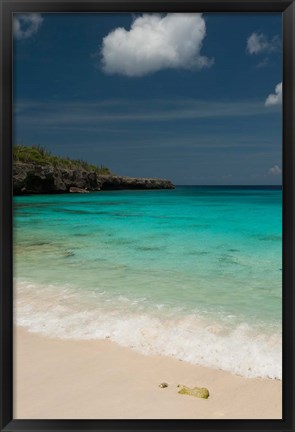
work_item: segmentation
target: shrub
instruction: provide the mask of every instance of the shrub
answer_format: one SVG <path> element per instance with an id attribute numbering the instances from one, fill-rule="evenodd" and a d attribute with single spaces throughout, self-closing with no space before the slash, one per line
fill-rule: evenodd
<path id="1" fill-rule="evenodd" d="M 68 157 L 61 157 L 52 155 L 50 151 L 39 145 L 34 146 L 14 145 L 13 148 L 13 160 L 18 162 L 29 163 L 44 165 L 51 165 L 57 168 L 65 168 L 81 170 L 86 171 L 96 171 L 97 173 L 106 175 L 111 174 L 110 169 L 102 165 L 98 166 L 91 164 L 83 160 L 73 160 Z"/>

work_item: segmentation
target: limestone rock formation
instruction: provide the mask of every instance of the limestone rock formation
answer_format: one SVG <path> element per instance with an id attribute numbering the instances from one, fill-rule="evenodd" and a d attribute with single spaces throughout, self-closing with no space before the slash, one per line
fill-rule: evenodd
<path id="1" fill-rule="evenodd" d="M 44 194 L 63 193 L 87 191 L 111 190 L 132 189 L 173 189 L 174 185 L 168 180 L 163 179 L 135 178 L 111 175 L 100 175 L 95 171 L 72 169 L 56 167 L 49 165 L 41 165 L 30 163 L 14 162 L 13 167 L 13 190 L 15 195 L 32 194 Z"/>

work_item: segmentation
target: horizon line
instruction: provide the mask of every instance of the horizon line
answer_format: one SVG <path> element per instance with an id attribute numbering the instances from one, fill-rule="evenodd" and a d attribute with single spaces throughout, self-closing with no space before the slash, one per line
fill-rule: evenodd
<path id="1" fill-rule="evenodd" d="M 188 187 L 190 186 L 195 187 L 193 186 L 204 187 L 278 187 L 282 188 L 283 185 L 271 184 L 273 185 L 265 184 L 254 184 L 256 185 L 250 184 L 224 184 L 226 185 L 214 184 L 174 184 L 174 186 Z"/>

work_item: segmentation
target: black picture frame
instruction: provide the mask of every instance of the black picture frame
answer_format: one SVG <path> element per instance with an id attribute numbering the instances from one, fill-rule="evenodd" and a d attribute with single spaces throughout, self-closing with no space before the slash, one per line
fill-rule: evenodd
<path id="1" fill-rule="evenodd" d="M 95 0 L 87 1 L 53 0 L 49 1 L 43 0 L 21 1 L 0 0 L 1 56 L 1 111 L 0 184 L 0 236 L 1 240 L 0 257 L 1 356 L 0 365 L 0 384 L 1 388 L 0 423 L 1 431 L 71 431 L 94 430 L 100 431 L 139 430 L 181 430 L 216 431 L 220 430 L 237 431 L 241 430 L 258 431 L 295 431 L 294 416 L 295 412 L 294 395 L 295 386 L 294 375 L 294 323 L 295 305 L 294 301 L 295 263 L 294 257 L 295 241 L 294 221 L 295 167 L 294 151 L 295 137 L 295 80 L 295 8 L 294 1 L 286 0 L 161 0 L 111 0 L 105 1 Z M 12 200 L 13 195 L 12 180 L 12 14 L 16 12 L 173 12 L 281 12 L 283 21 L 283 241 L 283 420 L 277 420 L 59 420 L 13 420 L 13 279 L 13 238 L 12 219 L 13 215 Z"/>

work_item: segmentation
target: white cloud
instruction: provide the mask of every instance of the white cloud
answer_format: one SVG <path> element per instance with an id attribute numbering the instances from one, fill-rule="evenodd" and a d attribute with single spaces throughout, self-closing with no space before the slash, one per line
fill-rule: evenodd
<path id="1" fill-rule="evenodd" d="M 129 31 L 124 28 L 117 28 L 104 37 L 101 51 L 103 70 L 107 73 L 111 74 L 116 73 L 125 75 L 130 77 L 135 76 L 141 76 L 167 68 L 201 69 L 205 67 L 209 67 L 213 64 L 213 60 L 203 56 L 200 53 L 203 41 L 206 35 L 206 26 L 205 21 L 201 14 L 170 13 L 164 16 L 157 14 L 144 14 L 134 20 Z"/>
<path id="2" fill-rule="evenodd" d="M 266 50 L 268 46 L 268 43 L 265 35 L 263 34 L 252 33 L 248 39 L 247 42 L 247 49 L 250 54 L 257 54 Z"/>
<path id="3" fill-rule="evenodd" d="M 276 176 L 281 174 L 282 172 L 281 168 L 277 165 L 274 165 L 271 169 L 270 167 L 269 173 L 273 175 L 277 175 Z"/>
<path id="4" fill-rule="evenodd" d="M 29 38 L 38 31 L 43 21 L 41 14 L 37 13 L 27 13 L 23 14 L 15 14 L 13 22 L 13 30 L 14 36 L 18 39 L 25 39 Z"/>
<path id="5" fill-rule="evenodd" d="M 280 48 L 281 44 L 280 38 L 278 36 L 274 36 L 270 41 L 265 34 L 253 32 L 249 37 L 247 40 L 247 50 L 251 55 L 254 54 L 258 54 L 267 52 L 269 53 L 275 51 L 276 51 Z"/>
<path id="6" fill-rule="evenodd" d="M 280 105 L 282 104 L 282 82 L 278 84 L 277 85 L 275 88 L 275 93 L 268 96 L 265 102 L 265 106 L 269 106 Z"/>
<path id="7" fill-rule="evenodd" d="M 259 69 L 263 68 L 267 66 L 268 66 L 269 62 L 269 61 L 268 57 L 266 57 L 256 65 L 256 68 Z"/>

